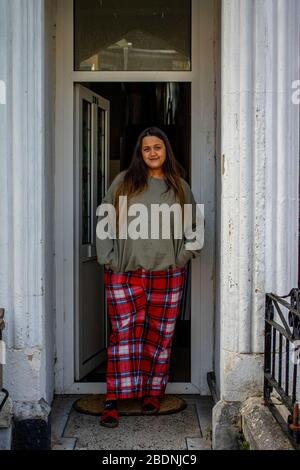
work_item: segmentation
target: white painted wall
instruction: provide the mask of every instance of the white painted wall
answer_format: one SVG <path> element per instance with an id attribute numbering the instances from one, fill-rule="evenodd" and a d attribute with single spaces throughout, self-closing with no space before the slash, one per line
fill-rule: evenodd
<path id="1" fill-rule="evenodd" d="M 215 252 L 215 267 L 214 271 L 215 301 L 214 334 L 214 346 L 213 369 L 215 373 L 216 379 L 217 394 L 219 394 L 220 388 L 220 377 L 221 373 L 220 368 L 220 353 L 221 317 L 221 297 L 220 285 L 221 287 L 220 270 L 221 242 L 221 170 L 221 12 L 222 4 L 221 0 L 217 0 L 217 7 L 215 21 L 216 40 L 215 49 L 215 58 L 216 80 L 215 87 L 216 129 L 215 133 L 216 161 L 216 180 L 215 184 L 216 214 L 216 229 Z"/>
<path id="2" fill-rule="evenodd" d="M 56 72 L 56 0 L 45 0 L 45 108 L 45 210 L 45 244 L 46 248 L 45 271 L 45 283 L 47 287 L 45 290 L 45 300 L 46 310 L 45 314 L 46 356 L 46 387 L 47 401 L 51 402 L 54 389 L 54 364 L 56 352 L 55 343 L 55 292 L 54 247 L 54 184 L 55 162 L 55 94 Z"/>
<path id="3" fill-rule="evenodd" d="M 0 165 L 1 169 L 0 174 L 0 262 L 0 307 L 7 307 L 9 303 L 9 291 L 10 281 L 8 273 L 9 257 L 9 228 L 8 224 L 9 214 L 8 184 L 9 184 L 8 178 L 10 162 L 7 157 L 8 153 L 8 124 L 7 85 L 9 71 L 8 70 L 9 67 L 7 54 L 8 48 L 8 6 L 6 0 L 0 0 L 0 124 Z M 7 335 L 7 328 L 3 333 L 3 338 L 6 339 Z"/>
<path id="4" fill-rule="evenodd" d="M 299 0 L 223 0 L 222 17 L 222 126 L 221 149 L 223 155 L 224 172 L 222 176 L 221 220 L 221 393 L 224 400 L 239 400 L 262 391 L 264 335 L 264 314 L 265 292 L 273 291 L 281 296 L 297 285 L 298 249 L 298 196 L 299 174 L 299 107 L 292 103 L 292 82 L 299 77 Z"/>
<path id="5" fill-rule="evenodd" d="M 44 18 L 45 12 L 43 0 L 1 0 L 1 6 L 4 10 L 4 27 L 0 32 L 5 37 L 1 46 L 0 59 L 4 64 L 3 71 L 6 84 L 6 105 L 0 105 L 4 124 L 3 135 L 1 140 L 0 205 L 0 289 L 1 305 L 6 311 L 6 326 L 4 337 L 7 347 L 7 363 L 4 368 L 4 385 L 15 402 L 17 412 L 21 413 L 22 405 L 29 402 L 35 404 L 42 398 L 51 402 L 53 391 L 53 330 L 54 326 L 53 303 L 53 226 L 52 218 L 53 180 L 52 152 L 53 130 L 53 90 L 51 82 L 51 62 L 46 59 L 53 57 L 50 25 L 45 28 Z M 53 9 L 47 1 L 46 10 Z M 48 35 L 45 43 L 45 30 Z"/>

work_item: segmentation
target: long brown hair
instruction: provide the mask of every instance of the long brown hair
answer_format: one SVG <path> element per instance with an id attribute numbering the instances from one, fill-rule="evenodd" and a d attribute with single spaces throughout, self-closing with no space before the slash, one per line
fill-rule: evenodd
<path id="1" fill-rule="evenodd" d="M 119 220 L 119 196 L 123 196 L 127 195 L 128 200 L 132 197 L 144 191 L 148 186 L 148 168 L 142 157 L 142 146 L 143 138 L 147 136 L 156 136 L 164 142 L 166 149 L 166 158 L 162 167 L 167 188 L 165 192 L 167 192 L 172 189 L 174 190 L 176 199 L 178 199 L 182 209 L 182 215 L 185 201 L 185 194 L 180 177 L 185 177 L 185 170 L 175 158 L 171 145 L 167 136 L 162 130 L 156 127 L 150 127 L 141 132 L 137 140 L 130 165 L 127 170 L 122 181 L 116 190 L 114 198 L 114 205 L 116 212 L 117 227 Z"/>

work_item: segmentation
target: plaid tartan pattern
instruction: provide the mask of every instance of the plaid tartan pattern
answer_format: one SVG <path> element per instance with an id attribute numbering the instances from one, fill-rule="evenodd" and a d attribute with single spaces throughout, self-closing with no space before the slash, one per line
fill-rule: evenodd
<path id="1" fill-rule="evenodd" d="M 186 271 L 186 266 L 178 268 L 169 268 L 162 271 L 148 271 L 141 268 L 133 271 L 123 272 L 117 272 L 105 267 L 104 278 L 108 312 L 112 327 L 107 353 L 107 361 L 106 380 L 107 388 L 106 399 L 112 399 L 142 397 L 148 395 L 159 397 L 163 397 L 169 376 L 169 365 L 172 342 L 175 330 L 176 322 L 179 312 Z"/>

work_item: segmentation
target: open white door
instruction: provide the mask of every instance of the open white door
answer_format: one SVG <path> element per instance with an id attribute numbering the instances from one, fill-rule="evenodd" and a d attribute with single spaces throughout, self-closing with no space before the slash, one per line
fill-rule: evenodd
<path id="1" fill-rule="evenodd" d="M 106 307 L 103 274 L 103 266 L 98 265 L 96 253 L 96 210 L 107 190 L 109 150 L 109 101 L 77 83 L 75 89 L 75 176 L 75 205 L 76 209 L 75 224 L 75 310 L 75 380 L 79 381 L 86 375 L 102 363 L 106 358 L 107 336 L 107 326 Z"/>

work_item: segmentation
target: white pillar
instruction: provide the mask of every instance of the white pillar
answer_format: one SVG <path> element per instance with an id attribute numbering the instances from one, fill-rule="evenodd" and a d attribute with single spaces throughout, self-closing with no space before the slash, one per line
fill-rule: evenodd
<path id="1" fill-rule="evenodd" d="M 297 286 L 298 252 L 298 191 L 299 169 L 299 107 L 292 102 L 292 83 L 299 78 L 299 0 L 222 0 L 222 123 L 221 150 L 223 158 L 221 209 L 221 371 L 220 385 L 221 399 L 227 401 L 238 401 L 262 392 L 264 333 L 264 311 L 265 293 L 271 291 L 280 295 L 287 294 L 291 288 Z"/>
<path id="2" fill-rule="evenodd" d="M 45 183 L 45 116 L 44 112 L 45 90 L 44 62 L 45 58 L 44 25 L 44 0 L 0 0 L 5 17 L 6 30 L 3 44 L 6 61 L 4 79 L 6 90 L 6 103 L 0 105 L 5 129 L 0 148 L 1 156 L 0 187 L 0 219 L 1 223 L 0 238 L 0 279 L 1 307 L 5 308 L 6 327 L 4 337 L 7 348 L 7 363 L 4 368 L 4 385 L 14 400 L 17 414 L 22 414 L 20 410 L 27 403 L 38 403 L 40 399 L 48 399 L 51 392 L 49 388 L 49 375 L 53 374 L 52 359 L 47 363 L 46 353 L 47 341 L 51 341 L 51 330 L 46 331 L 46 293 L 49 288 L 45 277 L 47 256 L 45 227 L 48 214 L 45 213 L 46 188 Z"/>

